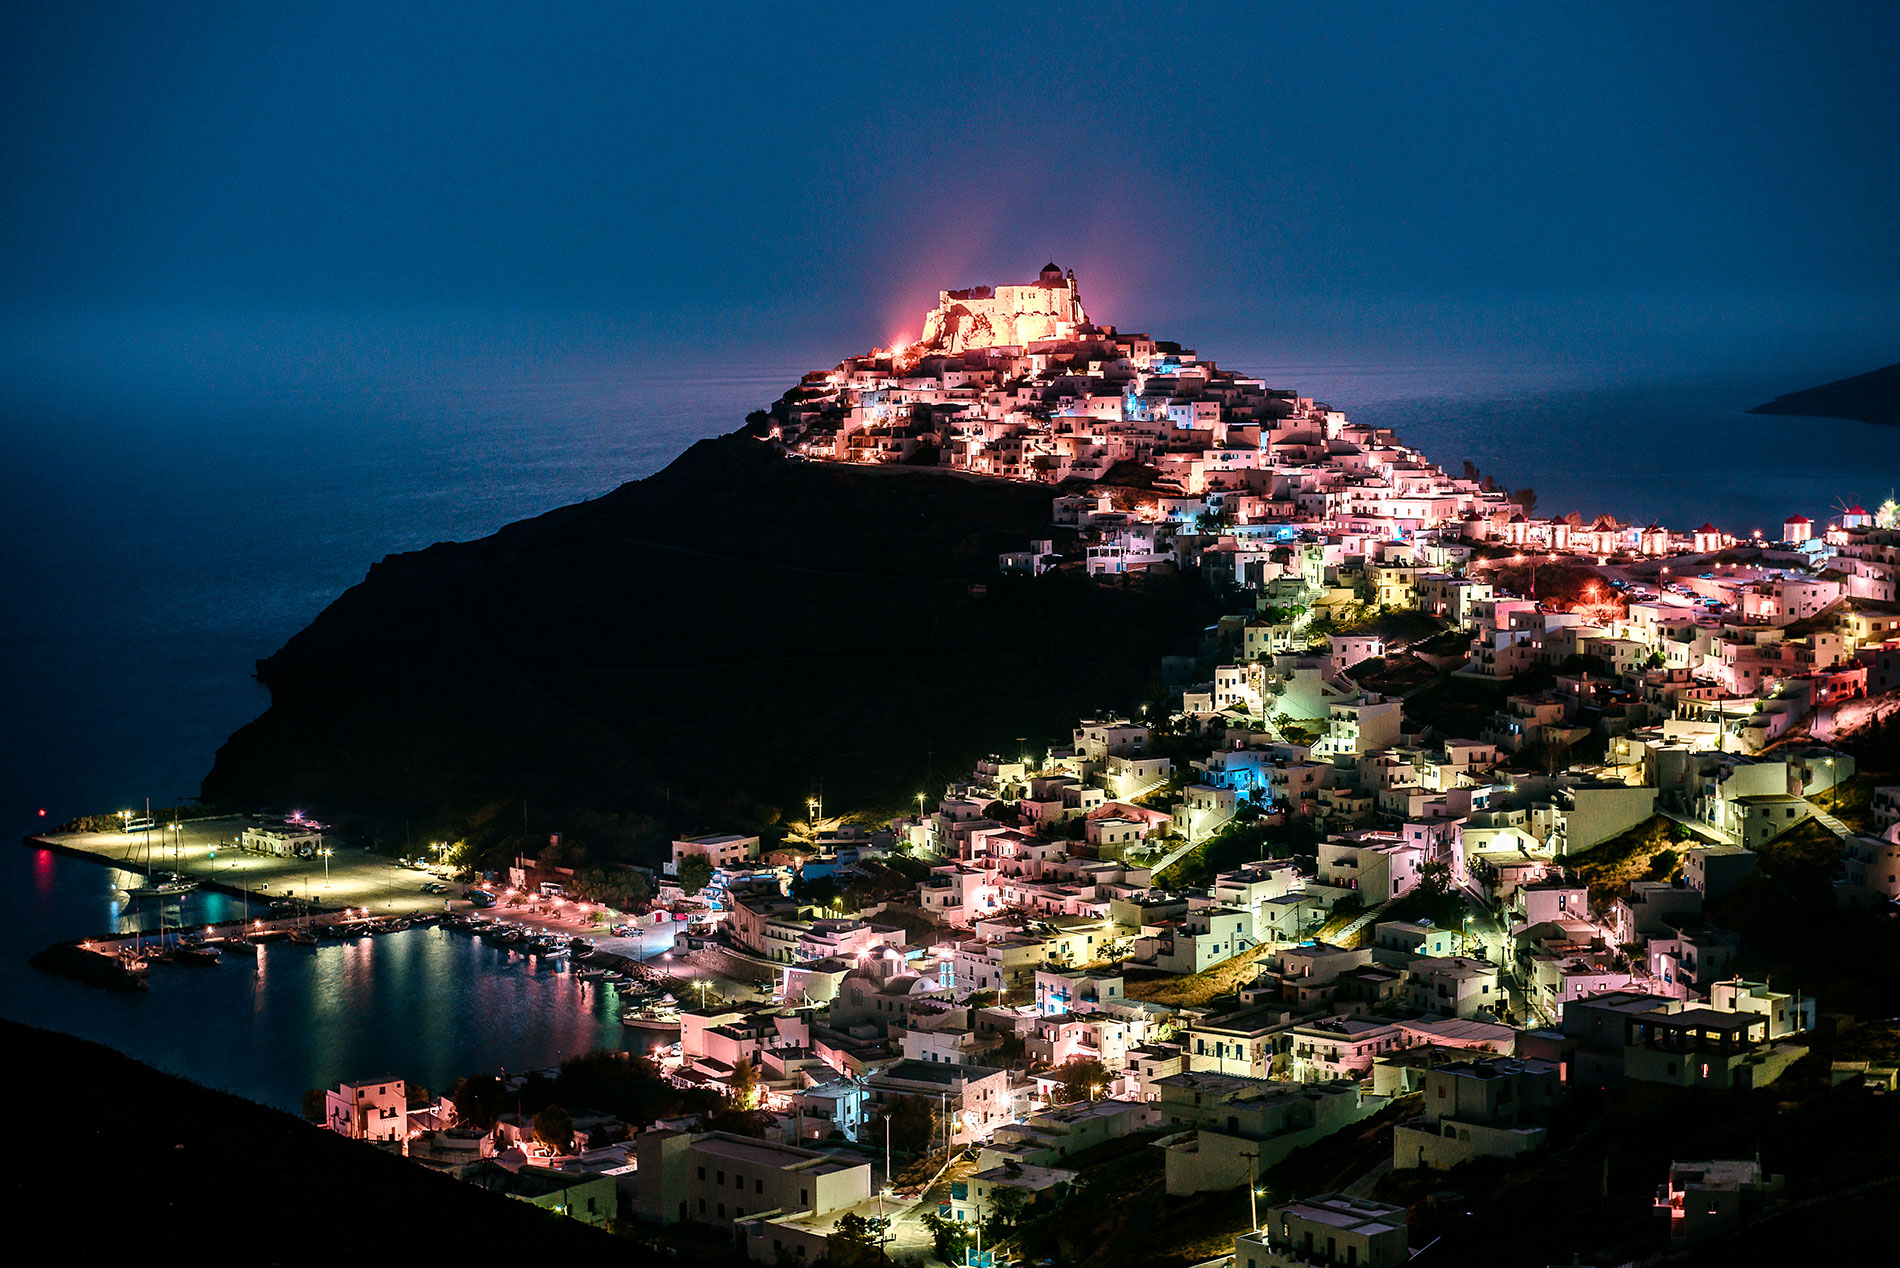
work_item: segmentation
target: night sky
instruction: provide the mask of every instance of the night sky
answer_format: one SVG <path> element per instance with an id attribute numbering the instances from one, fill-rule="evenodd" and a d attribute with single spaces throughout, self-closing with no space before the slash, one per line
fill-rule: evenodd
<path id="1" fill-rule="evenodd" d="M 0 100 L 5 106 L 0 316 L 54 360 L 65 329 L 95 341 L 167 329 L 362 328 L 371 323 L 559 341 L 577 330 L 714 348 L 846 352 L 905 332 L 942 287 L 1027 277 L 1049 257 L 1078 270 L 1092 310 L 1124 327 L 1313 350 L 1502 347 L 1546 353 L 1701 355 L 1730 342 L 1813 341 L 1877 363 L 1900 352 L 1900 74 L 1900 7 L 1885 5 L 1396 5 L 1148 8 L 1110 4 L 957 6 L 387 4 L 305 6 L 13 4 L 0 19 Z"/>

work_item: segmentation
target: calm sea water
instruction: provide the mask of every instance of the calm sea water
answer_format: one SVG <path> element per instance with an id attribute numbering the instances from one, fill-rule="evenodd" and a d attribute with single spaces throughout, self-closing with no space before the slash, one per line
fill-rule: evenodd
<path id="1" fill-rule="evenodd" d="M 695 439 L 725 432 L 811 367 L 796 361 L 696 366 L 673 359 L 526 374 L 485 365 L 356 383 L 263 374 L 134 392 L 120 384 L 0 384 L 0 827 L 10 840 L 50 819 L 192 794 L 221 740 L 267 705 L 250 671 L 384 554 L 477 535 L 654 472 Z M 0 842 L 0 891 L 18 899 L 0 927 L 0 1013 L 81 1033 L 205 1082 L 284 1106 L 326 1080 L 389 1071 L 436 1084 L 472 1069 L 542 1065 L 617 1037 L 564 975 L 539 973 L 451 934 L 415 931 L 356 946 L 272 950 L 256 965 L 171 973 L 145 998 L 112 997 L 29 972 L 22 958 L 52 941 L 106 928 L 114 917 L 106 869 Z M 1760 360 L 1729 374 L 1621 373 L 1517 365 L 1298 363 L 1241 347 L 1218 360 L 1326 400 L 1360 420 L 1389 426 L 1449 469 L 1468 457 L 1512 487 L 1536 486 L 1542 508 L 1750 531 L 1798 511 L 1820 519 L 1838 502 L 1872 503 L 1900 480 L 1900 431 L 1840 421 L 1756 418 L 1742 411 L 1775 395 L 1868 367 Z M 215 916 L 220 898 L 202 897 L 189 918 Z"/>
<path id="2" fill-rule="evenodd" d="M 282 943 L 263 946 L 255 960 L 228 955 L 217 967 L 157 966 L 150 991 L 126 995 L 95 990 L 27 968 L 24 961 L 53 938 L 132 927 L 112 888 L 126 876 L 90 861 L 10 844 L 0 851 L 0 884 L 9 898 L 9 920 L 0 923 L 0 1015 L 86 1037 L 201 1083 L 295 1112 L 305 1091 L 350 1079 L 393 1075 L 442 1091 L 463 1073 L 542 1068 L 600 1048 L 647 1049 L 654 1033 L 621 1028 L 619 996 L 611 986 L 580 981 L 565 969 L 439 928 L 424 928 L 308 948 Z M 241 899 L 215 894 L 191 894 L 169 904 L 165 922 L 192 924 L 242 915 Z M 156 928 L 149 901 L 137 918 Z"/>

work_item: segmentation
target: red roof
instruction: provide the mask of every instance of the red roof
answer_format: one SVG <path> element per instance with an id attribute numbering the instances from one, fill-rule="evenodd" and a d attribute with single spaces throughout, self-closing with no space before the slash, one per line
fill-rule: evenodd
<path id="1" fill-rule="evenodd" d="M 1858 516 L 1864 516 L 1869 513 L 1861 506 L 1857 505 L 1850 508 L 1846 513 L 1847 515 Z"/>
<path id="2" fill-rule="evenodd" d="M 1714 534 L 1719 531 L 1710 523 L 1706 523 L 1695 531 L 1697 534 Z"/>
<path id="3" fill-rule="evenodd" d="M 1797 514 L 1786 519 L 1783 523 L 1790 524 L 1807 524 L 1813 522 L 1807 517 Z"/>

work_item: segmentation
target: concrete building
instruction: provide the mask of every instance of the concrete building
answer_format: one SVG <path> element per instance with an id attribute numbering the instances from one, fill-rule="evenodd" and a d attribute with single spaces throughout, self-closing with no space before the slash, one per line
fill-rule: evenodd
<path id="1" fill-rule="evenodd" d="M 1406 1208 L 1342 1194 L 1323 1194 L 1270 1208 L 1262 1227 L 1235 1237 L 1232 1268 L 1397 1268 L 1409 1259 Z"/>
<path id="2" fill-rule="evenodd" d="M 1175 1196 L 1231 1188 L 1268 1169 L 1295 1151 L 1382 1109 L 1388 1102 L 1349 1083 L 1304 1085 L 1192 1071 L 1158 1080 L 1159 1100 L 1152 1106 L 1170 1132 L 1154 1143 L 1165 1150 L 1166 1192 Z"/>
<path id="3" fill-rule="evenodd" d="M 569 1171 L 540 1167 L 523 1167 L 513 1170 L 488 1160 L 462 1176 L 465 1180 L 487 1190 L 500 1193 L 595 1227 L 605 1228 L 619 1213 L 619 1192 L 614 1176 L 586 1170 Z"/>
<path id="4" fill-rule="evenodd" d="M 637 1144 L 638 1174 L 634 1210 L 640 1218 L 664 1224 L 692 1221 L 727 1228 L 735 1220 L 762 1212 L 807 1212 L 821 1215 L 853 1206 L 871 1197 L 870 1164 L 845 1161 L 822 1152 L 720 1132 L 700 1133 L 657 1130 L 640 1134 Z"/>
<path id="5" fill-rule="evenodd" d="M 1782 1176 L 1764 1177 L 1759 1160 L 1712 1160 L 1672 1162 L 1666 1182 L 1658 1188 L 1655 1206 L 1667 1215 L 1670 1245 L 1682 1245 L 1738 1228 L 1749 1213 L 1784 1186 Z"/>
<path id="6" fill-rule="evenodd" d="M 1472 1018 L 1481 1010 L 1493 1009 L 1502 1002 L 1497 967 L 1487 962 L 1463 956 L 1416 958 L 1405 967 L 1407 1003 L 1418 1011 L 1449 1017 Z"/>
<path id="7" fill-rule="evenodd" d="M 1725 895 L 1753 871 L 1758 858 L 1754 851 L 1739 845 L 1692 847 L 1684 856 L 1684 876 L 1689 887 L 1705 900 L 1715 900 Z M 1781 805 L 1785 819 L 1790 806 Z"/>
<path id="8" fill-rule="evenodd" d="M 1561 1067 L 1547 1060 L 1491 1058 L 1436 1067 L 1425 1071 L 1423 1111 L 1419 1119 L 1395 1127 L 1393 1154 L 1394 1169 L 1425 1167 L 1442 1170 L 1479 1157 L 1515 1157 L 1541 1147 L 1548 1135 L 1542 1124 L 1550 1108 L 1563 1096 Z"/>
<path id="9" fill-rule="evenodd" d="M 1628 1079 L 1684 1087 L 1705 1087 L 1719 1089 L 1766 1087 L 1809 1051 L 1804 1046 L 1767 1040 L 1770 1016 L 1750 1011 L 1725 1011 L 1703 1007 L 1670 1013 L 1648 1012 L 1627 1017 L 1623 1072 Z"/>
<path id="10" fill-rule="evenodd" d="M 703 856 L 715 868 L 731 868 L 742 867 L 749 861 L 758 859 L 760 850 L 760 837 L 732 834 L 709 834 L 673 840 L 670 863 L 665 870 L 670 875 L 676 875 L 679 863 L 688 856 Z"/>
<path id="11" fill-rule="evenodd" d="M 408 1138 L 406 1083 L 402 1078 L 384 1078 L 345 1083 L 325 1092 L 325 1126 L 347 1138 L 398 1144 Z"/>
<path id="12" fill-rule="evenodd" d="M 1008 1072 L 994 1067 L 912 1060 L 902 1060 L 869 1074 L 864 1081 L 867 1097 L 867 1115 L 873 1118 L 904 1097 L 919 1097 L 939 1105 L 949 1118 L 948 1138 L 952 1146 L 969 1145 L 987 1140 L 997 1127 L 1015 1119 Z"/>

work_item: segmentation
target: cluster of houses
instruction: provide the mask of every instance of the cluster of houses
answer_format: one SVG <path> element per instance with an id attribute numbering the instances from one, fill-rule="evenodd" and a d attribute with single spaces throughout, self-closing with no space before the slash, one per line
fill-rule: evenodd
<path id="1" fill-rule="evenodd" d="M 767 437 L 807 460 L 917 463 L 1054 485 L 1051 537 L 999 561 L 1004 570 L 1198 568 L 1245 596 L 1246 609 L 1210 630 L 1211 655 L 1162 667 L 1173 694 L 1149 716 L 1084 719 L 1059 746 L 986 760 L 884 830 L 831 832 L 816 855 L 763 852 L 758 836 L 707 836 L 676 841 L 660 898 L 689 856 L 710 865 L 705 911 L 671 953 L 763 989 L 757 1001 L 684 1008 L 669 1078 L 719 1089 L 750 1068 L 770 1127 L 756 1139 L 663 1122 L 594 1152 L 578 1122 L 573 1157 L 550 1158 L 517 1123 L 477 1140 L 430 1111 L 405 1127 L 385 1082 L 333 1092 L 332 1123 L 555 1209 L 713 1225 L 759 1262 L 816 1261 L 843 1215 L 884 1218 L 881 1124 L 909 1101 L 934 1108 L 939 1147 L 977 1155 L 939 1215 L 974 1222 L 1003 1189 L 1040 1202 L 1074 1182 L 1076 1154 L 1131 1133 L 1151 1133 L 1174 1196 L 1236 1188 L 1305 1146 L 1416 1095 L 1423 1109 L 1393 1131 L 1392 1167 L 1437 1169 L 1542 1149 L 1552 1111 L 1581 1086 L 1766 1087 L 1806 1052 L 1816 1004 L 1796 986 L 1741 977 L 1738 937 L 1709 916 L 1775 839 L 1814 820 L 1844 841 L 1843 905 L 1900 899 L 1900 787 L 1874 793 L 1875 833 L 1854 833 L 1830 812 L 1855 761 L 1824 741 L 1867 698 L 1900 688 L 1900 528 L 1856 508 L 1820 531 L 1798 515 L 1736 564 L 1728 534 L 1546 519 L 1474 473 L 1452 478 L 1392 436 L 1156 340 L 1090 324 L 1074 277 L 1050 265 L 1034 284 L 943 293 L 919 340 L 809 375 L 772 409 Z M 1334 1193 L 1276 1207 L 1234 1246 L 1234 1264 L 1398 1264 L 1408 1256 L 1404 1209 Z M 1365 670 L 1413 661 L 1482 684 L 1542 673 L 1466 736 L 1418 724 Z M 1589 852 L 1661 815 L 1680 824 L 1681 873 L 1594 896 L 1573 870 Z M 1677 1233 L 1769 1186 L 1739 1163 L 1682 1163 L 1657 1201 Z M 914 887 L 857 910 L 800 900 L 791 882 L 850 873 L 887 852 L 923 865 Z M 1601 591 L 1564 604 L 1506 592 L 1485 564 L 1509 553 L 1597 566 Z M 1169 876 L 1233 832 L 1298 826 L 1317 848 Z M 1438 634 L 1415 648 L 1349 616 L 1418 612 Z M 1156 985 L 1192 978 L 1207 989 L 1172 993 Z"/>

